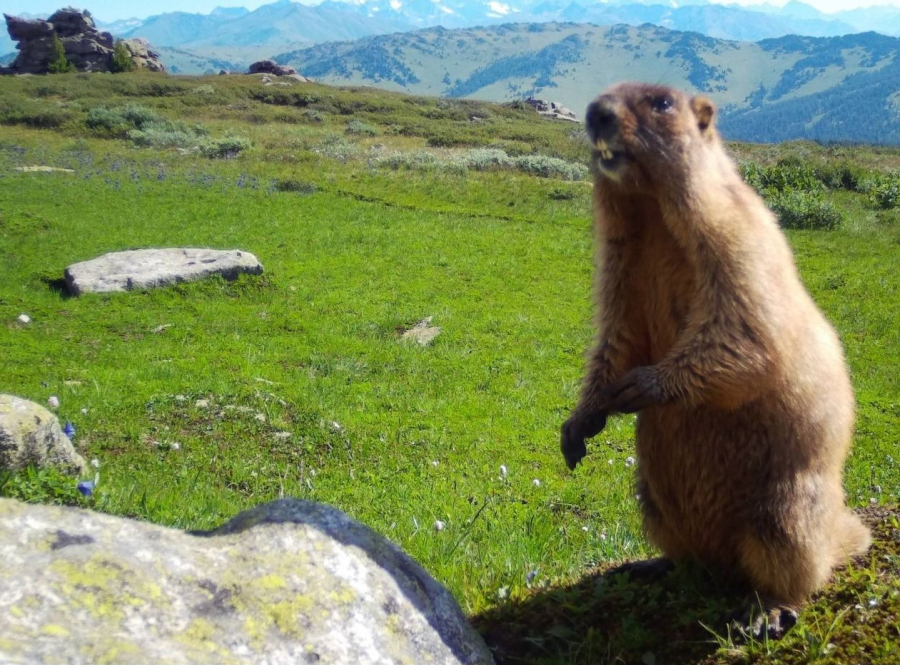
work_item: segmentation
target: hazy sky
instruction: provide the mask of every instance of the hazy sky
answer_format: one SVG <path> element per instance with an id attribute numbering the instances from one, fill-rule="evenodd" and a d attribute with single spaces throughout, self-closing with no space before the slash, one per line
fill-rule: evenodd
<path id="1" fill-rule="evenodd" d="M 218 6 L 243 6 L 252 10 L 264 4 L 269 4 L 272 0 L 159 0 L 145 4 L 117 0 L 24 0 L 0 0 L 0 12 L 16 15 L 21 13 L 48 14 L 63 6 L 87 7 L 98 20 L 107 21 L 129 18 L 134 16 L 142 18 L 151 15 L 174 11 L 181 11 L 197 13 L 208 13 Z M 900 6 L 900 0 L 801 0 L 807 4 L 814 6 L 824 12 L 830 12 L 872 5 L 889 5 Z M 711 0 L 723 4 L 737 3 L 743 5 L 759 4 L 760 0 Z M 767 0 L 774 5 L 783 6 L 787 0 Z M 304 0 L 304 4 L 317 4 L 318 0 Z"/>

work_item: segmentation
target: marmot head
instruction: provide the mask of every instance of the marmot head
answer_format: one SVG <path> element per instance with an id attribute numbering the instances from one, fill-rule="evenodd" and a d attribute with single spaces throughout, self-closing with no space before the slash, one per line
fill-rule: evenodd
<path id="1" fill-rule="evenodd" d="M 629 190 L 652 191 L 671 182 L 682 183 L 691 162 L 691 153 L 696 147 L 719 141 L 713 125 L 716 106 L 703 96 L 691 97 L 685 93 L 665 86 L 636 83 L 620 83 L 607 89 L 588 106 L 586 116 L 586 129 L 593 148 L 592 161 L 598 176 Z"/>

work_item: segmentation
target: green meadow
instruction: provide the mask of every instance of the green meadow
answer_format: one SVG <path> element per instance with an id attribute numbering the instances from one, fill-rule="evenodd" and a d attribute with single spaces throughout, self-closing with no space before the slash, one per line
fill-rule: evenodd
<path id="1" fill-rule="evenodd" d="M 396 542 L 450 589 L 494 649 L 499 663 L 894 663 L 900 596 L 897 502 L 900 497 L 900 318 L 900 149 L 808 144 L 730 145 L 745 174 L 784 219 L 804 281 L 843 339 L 858 399 L 857 435 L 846 472 L 847 501 L 879 523 L 877 545 L 816 599 L 784 641 L 738 643 L 715 621 L 731 599 L 697 571 L 679 570 L 662 585 L 642 586 L 602 575 L 613 563 L 654 555 L 643 539 L 632 487 L 633 418 L 617 416 L 592 443 L 585 464 L 569 473 L 558 450 L 559 428 L 577 399 L 584 352 L 592 340 L 592 248 L 587 146 L 579 125 L 543 120 L 526 107 L 300 84 L 264 86 L 257 77 L 174 78 L 139 74 L 0 77 L 0 391 L 43 403 L 56 394 L 60 421 L 75 424 L 75 442 L 99 479 L 93 497 L 81 497 L 73 480 L 47 470 L 0 475 L 0 496 L 69 504 L 180 528 L 207 529 L 264 500 L 292 496 L 333 504 Z M 179 246 L 239 249 L 254 253 L 266 268 L 262 276 L 208 280 L 148 291 L 68 297 L 62 279 L 65 266 L 114 250 Z M 442 332 L 428 347 L 403 339 L 402 333 L 428 317 Z"/>

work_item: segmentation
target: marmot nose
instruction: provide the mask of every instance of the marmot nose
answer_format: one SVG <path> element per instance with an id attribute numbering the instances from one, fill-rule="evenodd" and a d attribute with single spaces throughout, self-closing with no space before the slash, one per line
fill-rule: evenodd
<path id="1" fill-rule="evenodd" d="M 597 139 L 609 139 L 617 132 L 618 126 L 618 117 L 616 111 L 618 105 L 613 97 L 605 95 L 598 98 L 588 106 L 586 117 L 586 128 L 589 135 L 595 143 Z"/>

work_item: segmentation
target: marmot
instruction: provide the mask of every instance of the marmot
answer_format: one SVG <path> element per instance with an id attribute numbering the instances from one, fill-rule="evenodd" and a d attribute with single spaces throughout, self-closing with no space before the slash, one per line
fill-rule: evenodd
<path id="1" fill-rule="evenodd" d="M 833 568 L 869 548 L 870 533 L 844 503 L 841 473 L 853 434 L 854 400 L 847 367 L 837 335 L 801 284 L 788 243 L 762 199 L 743 181 L 714 127 L 715 106 L 707 99 L 657 85 L 623 83 L 609 88 L 588 106 L 585 125 L 593 148 L 595 228 L 597 243 L 598 341 L 590 356 L 580 402 L 562 428 L 562 450 L 570 469 L 586 454 L 585 439 L 602 431 L 608 414 L 636 412 L 637 491 L 647 538 L 669 560 L 692 559 L 745 580 L 769 608 L 787 610 L 790 617 L 827 581 Z"/>

